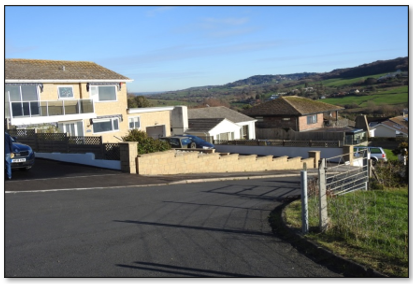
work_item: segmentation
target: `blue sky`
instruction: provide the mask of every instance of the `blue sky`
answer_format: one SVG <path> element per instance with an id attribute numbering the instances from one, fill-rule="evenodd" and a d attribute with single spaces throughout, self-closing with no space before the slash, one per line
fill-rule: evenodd
<path id="1" fill-rule="evenodd" d="M 150 92 L 178 90 L 198 86 L 225 84 L 256 75 L 277 74 L 288 74 L 300 72 L 328 72 L 338 68 L 353 67 L 370 62 L 408 56 L 408 6 L 5 6 L 5 58 L 14 58 L 85 61 L 92 61 L 134 80 L 128 87 L 128 92 Z"/>

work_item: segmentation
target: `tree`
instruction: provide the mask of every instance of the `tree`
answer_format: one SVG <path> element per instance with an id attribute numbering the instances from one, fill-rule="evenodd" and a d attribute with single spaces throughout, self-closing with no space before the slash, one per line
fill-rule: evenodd
<path id="1" fill-rule="evenodd" d="M 143 96 L 128 95 L 128 108 L 139 108 L 150 107 L 151 105 L 151 104 L 147 98 Z"/>

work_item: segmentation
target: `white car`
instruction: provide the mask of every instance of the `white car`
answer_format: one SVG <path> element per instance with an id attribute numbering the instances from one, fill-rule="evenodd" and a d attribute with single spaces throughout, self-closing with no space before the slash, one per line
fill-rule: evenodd
<path id="1" fill-rule="evenodd" d="M 354 148 L 354 152 L 355 156 L 360 155 L 357 153 L 359 153 L 367 148 L 369 157 L 372 161 L 374 165 L 375 164 L 379 161 L 382 161 L 387 162 L 387 157 L 385 151 L 380 147 L 371 147 L 355 146 Z"/>

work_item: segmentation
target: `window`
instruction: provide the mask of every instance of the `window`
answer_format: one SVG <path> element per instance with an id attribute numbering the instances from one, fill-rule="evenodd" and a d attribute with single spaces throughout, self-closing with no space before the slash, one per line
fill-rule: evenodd
<path id="1" fill-rule="evenodd" d="M 59 86 L 58 89 L 58 95 L 59 99 L 72 98 L 74 97 L 73 93 L 73 89 L 72 86 Z"/>
<path id="2" fill-rule="evenodd" d="M 11 113 L 6 114 L 14 117 L 21 116 L 28 116 L 39 115 L 40 112 L 39 108 L 38 95 L 38 88 L 37 84 L 6 84 L 6 96 L 5 101 L 8 105 L 9 101 L 11 104 Z"/>
<path id="3" fill-rule="evenodd" d="M 249 139 L 249 129 L 248 125 L 243 125 L 241 129 L 240 130 L 240 137 L 243 139 Z"/>
<path id="4" fill-rule="evenodd" d="M 317 115 L 315 114 L 313 115 L 311 115 L 307 116 L 307 124 L 313 124 L 317 123 Z"/>
<path id="5" fill-rule="evenodd" d="M 96 101 L 102 102 L 107 101 L 114 101 L 118 100 L 116 95 L 117 91 L 116 86 L 112 85 L 105 85 L 103 86 L 90 86 L 91 97 Z"/>
<path id="6" fill-rule="evenodd" d="M 129 129 L 140 129 L 140 117 L 131 117 L 133 118 L 129 118 Z"/>
<path id="7" fill-rule="evenodd" d="M 112 118 L 110 119 L 105 119 L 93 120 L 93 132 L 95 133 L 106 132 L 115 131 L 119 130 L 119 118 Z"/>
<path id="8" fill-rule="evenodd" d="M 81 121 L 77 121 L 79 122 L 72 122 L 62 123 L 58 123 L 58 127 L 61 132 L 70 134 L 70 136 L 83 136 L 83 122 Z"/>

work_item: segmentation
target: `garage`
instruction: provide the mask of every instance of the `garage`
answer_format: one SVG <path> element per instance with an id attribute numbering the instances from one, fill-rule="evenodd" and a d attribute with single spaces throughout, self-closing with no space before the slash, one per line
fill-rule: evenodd
<path id="1" fill-rule="evenodd" d="M 165 135 L 165 125 L 162 125 L 158 126 L 154 126 L 146 127 L 146 132 L 148 135 L 148 136 L 153 138 L 156 139 L 160 137 L 164 137 Z"/>

